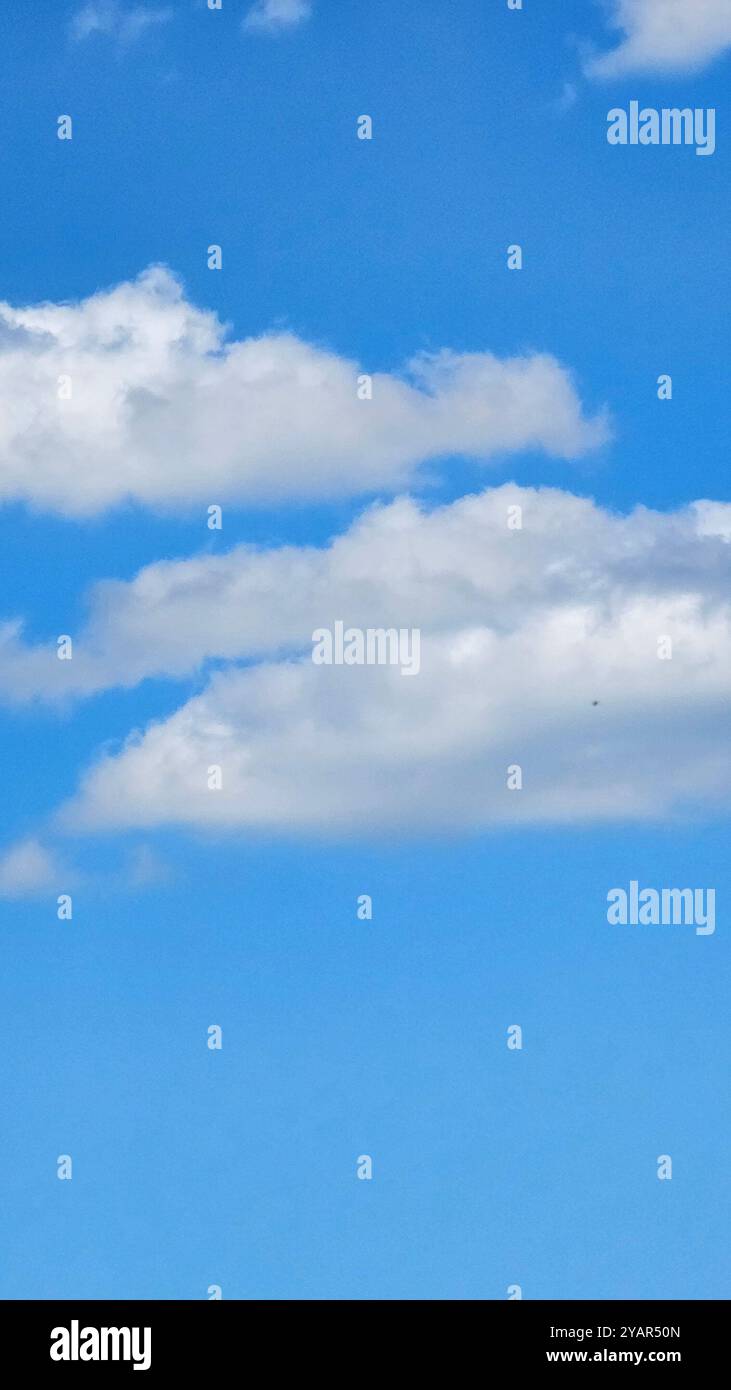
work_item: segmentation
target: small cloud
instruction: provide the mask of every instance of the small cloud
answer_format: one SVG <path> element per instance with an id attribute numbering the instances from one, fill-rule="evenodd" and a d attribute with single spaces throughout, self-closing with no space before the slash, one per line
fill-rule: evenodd
<path id="1" fill-rule="evenodd" d="M 243 21 L 245 30 L 274 34 L 293 27 L 309 18 L 312 12 L 311 0 L 257 0 Z"/>
<path id="2" fill-rule="evenodd" d="M 90 0 L 74 17 L 71 23 L 71 36 L 74 41 L 80 42 L 96 34 L 107 35 L 123 45 L 132 44 L 150 28 L 167 22 L 172 19 L 173 11 L 169 8 L 154 8 L 138 5 L 128 8 L 122 6 L 118 0 Z"/>
<path id="3" fill-rule="evenodd" d="M 609 51 L 591 56 L 585 64 L 585 71 L 590 78 L 613 79 L 640 72 L 689 73 L 702 69 L 726 52 L 731 45 L 731 0 L 612 0 L 609 12 L 609 24 L 622 35 L 619 44 Z"/>
<path id="4" fill-rule="evenodd" d="M 126 873 L 127 886 L 131 889 L 141 889 L 169 882 L 171 875 L 169 866 L 149 845 L 143 844 L 135 847 L 129 857 Z"/>
<path id="5" fill-rule="evenodd" d="M 37 839 L 30 837 L 11 846 L 0 858 L 0 898 L 19 898 L 32 897 L 53 888 L 61 892 L 63 874 L 54 857 Z"/>
<path id="6" fill-rule="evenodd" d="M 562 93 L 555 103 L 556 109 L 561 112 L 565 112 L 574 106 L 578 98 L 578 92 L 575 84 L 568 81 L 564 83 Z"/>

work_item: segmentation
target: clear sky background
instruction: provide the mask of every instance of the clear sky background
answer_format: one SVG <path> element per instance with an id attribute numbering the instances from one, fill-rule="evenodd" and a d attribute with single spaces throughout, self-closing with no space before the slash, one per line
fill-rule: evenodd
<path id="1" fill-rule="evenodd" d="M 103 751 L 176 710 L 207 681 L 205 663 L 180 679 L 159 675 L 72 701 L 7 699 L 0 736 L 2 850 L 36 837 L 66 867 L 2 901 L 2 1297 L 203 1298 L 212 1283 L 228 1298 L 504 1298 L 513 1283 L 529 1298 L 729 1298 L 728 1259 L 728 796 L 643 817 L 573 815 L 565 821 L 423 830 L 409 823 L 297 834 L 287 824 L 231 830 L 157 822 L 62 834 L 53 818 Z M 603 7 L 577 0 L 509 9 L 498 0 L 316 0 L 308 17 L 272 32 L 243 27 L 247 3 L 176 0 L 156 22 L 125 38 L 122 5 L 84 38 L 72 28 L 84 5 L 41 0 L 2 8 L 0 298 L 15 306 L 83 299 L 162 262 L 181 278 L 188 301 L 217 313 L 240 339 L 282 328 L 374 371 L 395 373 L 418 351 L 550 353 L 571 371 L 587 417 L 609 408 L 612 438 L 574 460 L 527 447 L 483 463 L 458 453 L 418 474 L 410 490 L 432 508 L 494 484 L 549 485 L 624 514 L 641 505 L 667 514 L 697 499 L 728 500 L 728 58 L 721 50 L 698 70 L 644 70 L 601 81 L 586 76 L 587 53 L 615 45 Z M 82 629 L 94 581 L 127 580 L 159 560 L 225 554 L 242 542 L 323 546 L 387 490 L 226 506 L 223 532 L 206 530 L 205 507 L 121 505 L 82 519 L 9 495 L 2 509 L 0 620 L 23 616 L 27 641 L 47 644 Z M 606 112 L 635 98 L 648 105 L 717 107 L 717 152 L 706 159 L 685 148 L 614 149 L 605 142 Z M 716 887 L 717 932 L 698 938 L 691 927 L 610 928 L 606 891 L 635 877 L 645 884 Z M 728 734 L 728 698 L 717 706 L 710 753 Z M 74 921 L 57 921 L 56 895 L 73 891 Z M 505 248 L 524 247 L 523 272 L 506 271 Z M 373 115 L 374 140 L 356 140 L 356 116 Z M 207 270 L 206 247 L 223 245 L 224 271 Z M 672 372 L 673 402 L 658 402 L 655 381 Z M 73 114 L 73 142 L 56 139 L 56 118 Z M 373 921 L 356 920 L 356 897 L 373 895 Z M 57 1155 L 73 1155 L 73 1182 L 57 1180 Z M 673 1181 L 657 1181 L 657 1155 L 673 1156 Z M 358 1155 L 373 1156 L 373 1181 L 356 1179 Z M 507 1050 L 506 1029 L 521 1024 L 524 1050 Z M 207 1050 L 208 1025 L 223 1027 L 223 1050 Z"/>

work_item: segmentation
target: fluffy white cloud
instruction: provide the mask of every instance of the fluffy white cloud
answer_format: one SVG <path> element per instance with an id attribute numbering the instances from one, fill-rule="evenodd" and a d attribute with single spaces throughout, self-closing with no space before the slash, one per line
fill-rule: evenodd
<path id="1" fill-rule="evenodd" d="M 586 500 L 561 491 L 524 489 L 509 485 L 430 510 L 408 497 L 370 508 L 326 548 L 287 546 L 267 550 L 243 544 L 220 556 L 206 555 L 146 565 L 131 582 L 101 581 L 88 594 L 89 621 L 74 637 L 74 660 L 58 661 L 55 642 L 24 644 L 20 619 L 0 624 L 0 693 L 10 700 L 55 699 L 86 695 L 115 686 L 132 687 L 147 677 L 187 678 L 209 663 L 297 657 L 309 648 L 312 630 L 341 617 L 353 626 L 414 626 L 437 636 L 470 626 L 516 624 L 529 614 L 575 604 L 588 584 L 592 601 L 630 601 L 640 592 L 656 598 L 684 596 L 688 590 L 716 603 L 725 600 L 731 562 L 731 505 L 701 501 L 670 516 L 639 509 L 629 517 L 612 515 Z M 525 511 L 525 527 L 518 534 L 506 528 L 507 508 L 516 503 Z"/>
<path id="2" fill-rule="evenodd" d="M 518 820 L 635 819 L 665 815 L 698 801 L 726 800 L 731 790 L 731 752 L 723 739 L 731 687 L 731 506 L 702 502 L 670 516 L 641 509 L 624 518 L 567 493 L 509 486 L 427 512 L 407 499 L 371 511 L 327 550 L 234 551 L 226 557 L 152 566 L 128 586 L 113 586 L 96 609 L 99 672 L 125 680 L 124 668 L 186 671 L 207 658 L 258 659 L 260 664 L 217 671 L 201 693 L 89 770 L 64 821 L 82 828 L 153 826 L 165 823 L 337 833 L 351 829 L 475 827 Z M 405 678 L 396 667 L 312 665 L 311 633 L 340 619 L 354 627 L 420 627 L 421 672 Z M 523 791 L 508 791 L 505 770 L 515 762 L 523 767 Z M 508 529 L 507 508 L 523 507 L 523 529 Z M 222 767 L 223 789 L 208 790 L 207 769 Z M 672 660 L 658 659 L 660 637 L 673 639 Z"/>
<path id="3" fill-rule="evenodd" d="M 64 891 L 63 874 L 53 854 L 36 839 L 31 837 L 10 846 L 0 857 L 0 898 L 18 898 L 31 897 L 53 889 L 58 893 Z"/>
<path id="4" fill-rule="evenodd" d="M 623 31 L 624 37 L 617 48 L 592 58 L 587 65 L 589 75 L 601 78 L 613 78 L 636 72 L 687 72 L 701 68 L 726 51 L 731 44 L 731 0 L 613 0 L 613 27 Z"/>
<path id="5" fill-rule="evenodd" d="M 169 21 L 173 12 L 169 7 L 155 8 L 137 5 L 128 8 L 123 6 L 116 0 L 90 0 L 71 20 L 71 34 L 73 39 L 79 42 L 97 33 L 109 36 L 124 45 L 132 43 L 144 34 L 150 28 Z"/>
<path id="6" fill-rule="evenodd" d="M 311 16 L 312 8 L 311 0 L 257 0 L 245 17 L 244 25 L 246 29 L 270 33 L 277 33 L 295 26 Z"/>
<path id="7" fill-rule="evenodd" d="M 424 355 L 409 364 L 406 375 L 373 374 L 373 400 L 358 399 L 356 364 L 285 333 L 230 343 L 217 316 L 191 306 L 172 274 L 156 267 L 139 278 L 76 304 L 45 304 L 20 310 L 0 303 L 0 500 L 24 500 L 38 507 L 78 516 L 93 514 L 129 499 L 154 507 L 360 494 L 403 487 L 422 461 L 460 452 L 481 459 L 509 451 L 538 447 L 569 458 L 602 442 L 608 433 L 605 419 L 586 420 L 569 375 L 552 356 L 537 355 L 500 360 L 488 353 Z"/>

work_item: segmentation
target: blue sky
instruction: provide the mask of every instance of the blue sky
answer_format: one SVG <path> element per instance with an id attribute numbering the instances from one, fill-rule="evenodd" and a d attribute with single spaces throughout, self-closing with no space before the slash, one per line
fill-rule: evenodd
<path id="1" fill-rule="evenodd" d="M 501 1298 L 517 1282 L 526 1298 L 728 1298 L 727 1114 L 729 558 L 725 304 L 728 299 L 727 45 L 715 28 L 716 0 L 695 6 L 716 50 L 692 57 L 642 49 L 612 76 L 593 75 L 590 56 L 616 48 L 605 5 L 423 0 L 419 6 L 318 0 L 295 24 L 246 29 L 247 3 L 91 6 L 43 1 L 3 16 L 1 300 L 13 307 L 91 303 L 69 317 L 4 318 L 0 333 L 0 401 L 14 428 L 0 438 L 2 622 L 24 621 L 0 653 L 2 795 L 4 1194 L 2 1297 L 205 1298 L 212 1283 L 228 1298 Z M 409 695 L 363 670 L 314 688 L 306 649 L 320 616 L 422 624 L 425 664 Z M 716 888 L 717 931 L 703 938 L 691 926 L 609 927 L 606 893 L 630 882 Z M 717 151 L 607 145 L 606 111 L 629 104 L 717 108 Z M 221 816 L 189 790 L 180 768 L 225 723 L 236 777 L 253 758 L 256 794 L 227 789 Z M 274 359 L 280 385 L 261 435 L 235 366 L 220 385 L 227 344 L 246 340 L 251 371 Z M 99 346 L 91 297 L 130 283 L 155 264 L 179 279 L 113 299 L 109 312 L 143 325 Z M 353 362 L 377 380 L 362 449 L 339 392 Z M 65 355 L 75 378 L 72 430 L 37 392 Z M 403 364 L 447 348 L 458 362 L 423 392 Z M 495 518 L 516 497 L 525 501 L 524 549 L 509 556 Z M 165 339 L 161 367 L 149 346 L 184 306 L 185 363 Z M 201 310 L 230 326 L 209 352 L 192 345 Z M 74 635 L 74 690 L 61 689 L 56 637 Z M 677 638 L 672 664 L 646 652 L 667 629 Z M 108 414 L 117 379 L 130 383 L 129 414 Z M 524 792 L 505 792 L 504 768 L 524 765 Z M 224 504 L 223 531 L 206 529 L 207 504 Z M 73 921 L 56 919 L 57 894 L 73 893 Z M 673 1156 L 673 1182 L 657 1181 L 657 1155 Z M 509 244 L 523 245 L 523 271 L 505 269 Z M 187 452 L 189 399 L 203 439 Z M 73 1181 L 57 1180 L 57 1155 L 73 1155 Z M 425 418 L 442 431 L 436 452 L 423 445 Z M 73 115 L 73 141 L 56 139 L 59 114 Z M 355 138 L 360 113 L 372 114 L 373 140 Z M 356 1179 L 358 1155 L 373 1156 L 373 1180 Z M 497 373 L 496 418 L 479 414 Z M 208 244 L 222 245 L 223 271 L 207 269 Z M 506 1029 L 521 1024 L 524 1050 L 507 1050 Z M 662 372 L 673 374 L 673 401 L 656 398 Z M 361 893 L 373 896 L 373 921 L 355 917 Z M 207 1050 L 208 1025 L 223 1027 L 223 1050 Z M 306 383 L 293 397 L 285 350 Z M 99 24 L 83 38 L 74 24 L 86 10 Z M 91 505 L 101 471 L 110 500 Z"/>

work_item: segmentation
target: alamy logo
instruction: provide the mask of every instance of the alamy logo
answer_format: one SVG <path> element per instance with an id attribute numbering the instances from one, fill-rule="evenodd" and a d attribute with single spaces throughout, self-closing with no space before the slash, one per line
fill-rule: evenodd
<path id="1" fill-rule="evenodd" d="M 73 1319 L 69 1327 L 55 1327 L 51 1333 L 50 1357 L 55 1361 L 132 1361 L 134 1370 L 148 1370 L 151 1364 L 151 1328 L 81 1327 L 78 1320 Z"/>
<path id="2" fill-rule="evenodd" d="M 676 145 L 680 144 L 695 145 L 695 155 L 712 155 L 715 150 L 715 108 L 641 108 L 638 100 L 629 102 L 629 112 L 621 108 L 612 108 L 607 114 L 607 142 L 616 145 Z"/>
<path id="3" fill-rule="evenodd" d="M 418 674 L 420 667 L 420 629 L 345 628 L 344 623 L 339 620 L 334 623 L 333 631 L 327 628 L 319 628 L 312 632 L 313 649 L 312 660 L 314 664 L 339 665 L 400 665 L 402 675 Z"/>
<path id="4" fill-rule="evenodd" d="M 611 888 L 607 894 L 607 902 L 611 904 L 606 914 L 609 924 L 630 925 L 661 925 L 696 924 L 696 935 L 709 935 L 715 933 L 715 889 L 644 888 L 640 890 L 638 881 L 630 881 L 629 894 L 622 888 Z M 705 909 L 703 904 L 704 893 L 706 898 Z"/>

